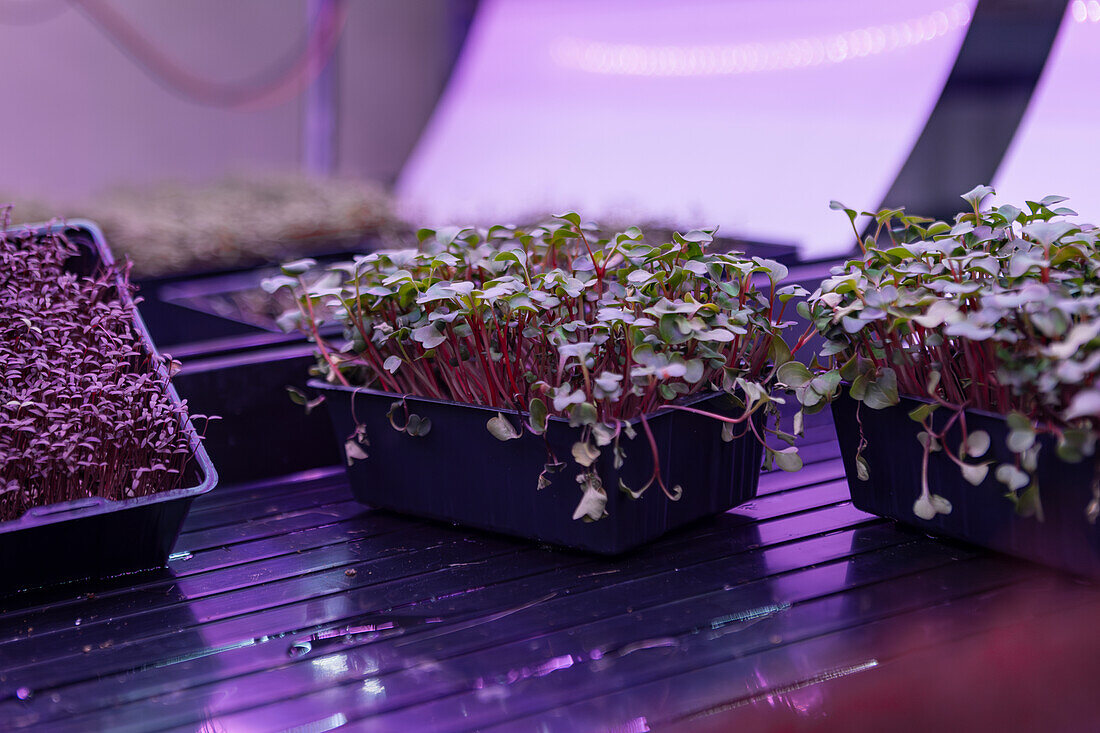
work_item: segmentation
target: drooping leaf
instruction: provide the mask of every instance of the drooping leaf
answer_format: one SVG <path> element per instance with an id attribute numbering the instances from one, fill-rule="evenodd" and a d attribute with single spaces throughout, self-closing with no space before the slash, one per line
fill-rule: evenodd
<path id="1" fill-rule="evenodd" d="M 594 486 L 587 486 L 584 490 L 581 498 L 573 514 L 573 520 L 584 519 L 596 521 L 607 515 L 605 509 L 607 502 L 607 496 L 602 487 Z"/>
<path id="2" fill-rule="evenodd" d="M 925 431 L 922 431 L 917 434 L 917 438 L 923 449 L 928 452 L 938 452 L 942 447 L 938 439 L 933 435 Z"/>
<path id="3" fill-rule="evenodd" d="M 1010 464 L 1000 464 L 995 472 L 995 478 L 1000 482 L 1006 485 L 1011 491 L 1015 491 L 1024 487 L 1030 482 L 1028 475 L 1016 467 Z"/>
<path id="4" fill-rule="evenodd" d="M 368 454 L 363 449 L 361 445 L 354 439 L 350 439 L 345 442 L 345 453 L 347 465 L 351 466 L 357 460 L 362 460 L 368 458 Z"/>
<path id="5" fill-rule="evenodd" d="M 422 437 L 426 435 L 430 432 L 432 425 L 430 418 L 414 414 L 410 414 L 405 430 L 406 433 L 415 437 Z"/>
<path id="6" fill-rule="evenodd" d="M 529 401 L 529 425 L 534 433 L 540 435 L 546 431 L 548 414 L 545 402 L 541 398 L 535 397 Z"/>
<path id="7" fill-rule="evenodd" d="M 620 477 L 619 482 L 619 490 L 623 493 L 628 494 L 633 499 L 639 499 L 643 494 L 646 488 L 636 491 L 627 486 Z"/>
<path id="8" fill-rule="evenodd" d="M 933 507 L 938 514 L 950 514 L 953 508 L 951 503 L 945 498 L 934 493 L 931 497 L 931 502 Z"/>
<path id="9" fill-rule="evenodd" d="M 566 465 L 562 462 L 558 461 L 550 461 L 545 464 L 539 476 L 536 489 L 540 490 L 547 488 L 552 484 L 552 475 L 560 471 Z"/>
<path id="10" fill-rule="evenodd" d="M 922 494 L 915 502 L 913 508 L 913 513 L 921 519 L 928 521 L 934 519 L 938 513 L 930 497 Z"/>
<path id="11" fill-rule="evenodd" d="M 1006 439 L 1007 446 L 1015 453 L 1022 453 L 1031 447 L 1035 442 L 1035 434 L 1029 425 L 1027 429 L 1013 430 L 1009 433 Z"/>
<path id="12" fill-rule="evenodd" d="M 521 437 L 521 434 L 502 413 L 499 413 L 488 420 L 486 426 L 491 435 L 501 441 L 513 440 Z"/>
<path id="13" fill-rule="evenodd" d="M 963 478 L 971 484 L 976 486 L 981 484 L 985 479 L 988 473 L 988 464 L 964 464 L 960 467 Z"/>
<path id="14" fill-rule="evenodd" d="M 577 441 L 572 446 L 571 452 L 575 461 L 580 465 L 585 467 L 589 467 L 600 457 L 601 451 L 586 441 Z"/>
<path id="15" fill-rule="evenodd" d="M 983 456 L 989 449 L 991 442 L 990 436 L 986 431 L 980 430 L 972 430 L 967 436 L 965 443 L 965 450 L 966 454 L 973 458 L 977 458 Z"/>
<path id="16" fill-rule="evenodd" d="M 1027 489 L 1019 494 L 1016 504 L 1016 513 L 1022 517 L 1032 517 L 1041 522 L 1045 519 L 1039 492 L 1039 488 L 1036 483 L 1031 482 Z"/>
<path id="17" fill-rule="evenodd" d="M 861 456 L 857 455 L 855 458 L 855 462 L 857 473 L 857 478 L 862 481 L 868 481 L 870 478 L 870 472 L 868 462 Z"/>
<path id="18" fill-rule="evenodd" d="M 791 447 L 780 450 L 772 450 L 773 455 L 774 465 L 783 471 L 792 472 L 798 471 L 802 468 L 803 464 L 802 458 L 798 455 L 796 448 Z"/>
<path id="19" fill-rule="evenodd" d="M 400 400 L 392 402 L 387 412 L 387 417 L 392 427 L 399 432 L 404 432 L 406 428 L 406 424 L 399 425 L 396 417 L 399 411 L 404 411 L 405 407 L 405 403 L 404 400 Z"/>

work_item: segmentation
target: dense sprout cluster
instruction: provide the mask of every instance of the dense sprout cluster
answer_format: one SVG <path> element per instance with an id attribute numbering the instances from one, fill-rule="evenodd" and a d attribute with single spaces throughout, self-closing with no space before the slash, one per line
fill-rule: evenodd
<path id="1" fill-rule="evenodd" d="M 116 252 L 127 255 L 134 263 L 135 276 L 152 277 L 198 269 L 222 268 L 266 262 L 332 247 L 335 241 L 357 243 L 369 235 L 395 236 L 406 231 L 395 216 L 393 201 L 380 185 L 367 182 L 286 175 L 254 175 L 229 178 L 201 186 L 168 183 L 136 190 L 119 191 L 93 203 L 94 219 L 102 226 Z"/>
<path id="2" fill-rule="evenodd" d="M 93 496 L 122 499 L 178 488 L 190 454 L 184 409 L 169 397 L 167 372 L 160 358 L 149 353 L 133 329 L 133 304 L 119 297 L 120 280 L 115 267 L 102 267 L 88 278 L 66 271 L 65 263 L 77 252 L 62 236 L 0 231 L 0 521 L 17 518 L 31 507 Z"/>
<path id="3" fill-rule="evenodd" d="M 204 291 L 188 295 L 185 303 L 190 307 L 271 330 L 276 329 L 278 317 L 288 309 L 294 309 L 294 296 L 289 290 L 281 290 L 271 295 L 256 289 L 251 280 L 248 284 L 239 281 L 234 289 Z M 673 241 L 674 229 L 667 223 L 658 222 L 638 226 L 643 230 L 645 243 L 658 244 Z M 727 252 L 746 246 L 745 242 L 729 237 L 718 237 L 715 232 L 715 238 L 707 247 L 709 253 Z M 256 281 L 277 274 L 278 267 L 257 269 Z M 528 226 L 520 225 L 520 229 L 533 229 L 548 218 L 544 215 L 540 217 L 523 218 L 519 220 L 534 222 Z M 395 235 L 384 239 L 400 241 L 407 238 L 406 245 L 415 242 L 411 230 L 406 237 Z M 602 221 L 604 229 L 610 231 L 620 231 L 630 227 L 625 224 L 619 228 Z M 753 243 L 755 249 L 767 249 L 768 245 Z M 772 250 L 784 250 L 783 246 L 775 245 Z"/>
<path id="4" fill-rule="evenodd" d="M 1059 458 L 1073 463 L 1094 455 L 1100 411 L 1100 228 L 1076 220 L 1074 211 L 1059 205 L 1066 199 L 1054 196 L 1026 203 L 1027 211 L 1010 205 L 982 206 L 993 190 L 982 185 L 962 197 L 971 205 L 951 223 L 933 221 L 891 210 L 872 214 L 880 231 L 863 243 L 863 256 L 837 267 L 802 309 L 826 340 L 824 372 L 813 376 L 801 366 L 786 366 L 780 378 L 797 389 L 804 407 L 813 410 L 825 405 L 843 378 L 850 382 L 850 395 L 875 410 L 897 403 L 899 393 L 929 401 L 909 416 L 922 424 L 925 453 L 942 450 L 958 465 L 965 479 L 976 485 L 988 479 L 1000 481 L 1022 515 L 1042 515 L 1035 473 L 1040 445 L 1037 434 L 1053 435 Z M 973 407 L 1007 415 L 1007 446 L 1015 456 L 1014 464 L 984 460 L 991 438 L 983 431 L 966 431 L 964 411 Z M 925 519 L 950 511 L 950 504 L 931 494 L 926 484 L 913 510 Z M 948 428 L 957 421 L 963 428 L 963 443 L 956 448 L 942 442 Z M 930 415 L 937 409 L 951 411 L 945 428 L 934 431 Z M 1100 508 L 1095 500 L 1087 511 L 1094 520 Z M 857 457 L 860 474 L 866 476 L 866 464 Z M 837 204 L 854 221 L 858 214 Z"/>
<path id="5" fill-rule="evenodd" d="M 787 301 L 805 292 L 796 286 L 780 286 L 787 268 L 774 261 L 731 253 L 709 253 L 712 232 L 693 231 L 657 245 L 646 243 L 637 227 L 607 236 L 572 213 L 545 224 L 526 228 L 420 230 L 420 249 L 378 251 L 319 271 L 311 260 L 289 263 L 281 276 L 264 281 L 269 293 L 287 288 L 296 294 L 299 307 L 282 317 L 284 326 L 304 329 L 318 345 L 320 370 L 330 383 L 376 387 L 400 395 L 411 394 L 519 411 L 528 417 L 519 428 L 500 416 L 489 421 L 488 430 L 503 441 L 546 431 L 550 415 L 566 418 L 583 433 L 571 452 L 589 501 L 583 515 L 593 519 L 603 516 L 602 487 L 591 467 L 603 451 L 613 451 L 617 462 L 625 456 L 619 437 L 635 432 L 626 422 L 689 395 L 720 390 L 734 396 L 741 409 L 736 417 L 725 418 L 727 438 L 752 429 L 763 444 L 768 430 L 788 445 L 780 450 L 768 448 L 766 461 L 794 471 L 800 464 L 790 436 L 749 415 L 777 413 L 771 387 L 776 367 L 792 358 L 782 336 Z M 320 333 L 322 325 L 334 322 L 345 325 L 344 343 L 332 343 Z M 655 464 L 653 482 L 675 498 L 680 489 L 666 487 Z M 399 427 L 415 435 L 430 425 L 406 422 Z M 647 487 L 618 487 L 636 495 Z"/>

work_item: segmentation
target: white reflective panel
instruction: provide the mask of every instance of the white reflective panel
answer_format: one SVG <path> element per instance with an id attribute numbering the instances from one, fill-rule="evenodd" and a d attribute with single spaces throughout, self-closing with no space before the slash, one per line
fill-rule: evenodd
<path id="1" fill-rule="evenodd" d="M 863 208 L 878 206 L 908 154 L 936 101 L 966 32 L 974 1 L 928 0 L 845 2 L 814 0 L 485 0 L 455 75 L 399 182 L 398 191 L 407 209 L 427 223 L 468 223 L 573 208 L 589 218 L 663 220 L 680 225 L 718 224 L 726 234 L 800 244 L 808 257 L 836 253 L 852 246 L 846 217 L 827 208 L 830 198 Z"/>
<path id="2" fill-rule="evenodd" d="M 1071 197 L 1066 204 L 1094 223 L 1100 223 L 1100 65 L 1100 3 L 1096 0 L 1075 0 L 1070 3 L 1055 44 L 1022 122 L 993 182 L 999 201 L 1021 205 L 1024 200 L 1038 200 L 1049 193 Z"/>

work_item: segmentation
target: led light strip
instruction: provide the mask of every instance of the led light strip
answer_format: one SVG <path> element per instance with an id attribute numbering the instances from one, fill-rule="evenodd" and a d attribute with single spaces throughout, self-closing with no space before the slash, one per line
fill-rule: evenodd
<path id="1" fill-rule="evenodd" d="M 1096 23 L 1100 21 L 1100 1 L 1096 0 L 1090 0 L 1086 3 L 1085 0 L 1076 0 L 1072 3 L 1071 10 L 1073 20 L 1079 23 L 1090 22 Z"/>
<path id="2" fill-rule="evenodd" d="M 731 45 L 660 46 L 606 43 L 567 38 L 556 41 L 550 49 L 552 60 L 561 66 L 591 73 L 614 75 L 669 77 L 733 75 L 807 68 L 844 62 L 899 50 L 937 39 L 967 26 L 972 18 L 967 3 L 956 3 L 948 8 L 909 20 L 827 35 L 769 43 L 750 43 Z M 1100 19 L 1100 2 L 1076 0 L 1073 7 L 1074 18 L 1078 17 L 1078 4 L 1087 16 L 1091 16 L 1094 7 Z"/>

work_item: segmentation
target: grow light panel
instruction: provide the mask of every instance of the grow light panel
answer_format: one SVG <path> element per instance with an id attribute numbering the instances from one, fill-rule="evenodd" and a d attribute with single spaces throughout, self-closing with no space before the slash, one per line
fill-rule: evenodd
<path id="1" fill-rule="evenodd" d="M 1100 112 L 1100 3 L 1096 0 L 1074 0 L 1069 5 L 1056 41 L 1026 113 L 993 182 L 1001 201 L 1019 204 L 1025 200 L 1036 200 L 1048 194 L 1058 194 L 1071 197 L 1068 205 L 1090 221 L 1100 224 L 1100 180 L 1096 173 L 1100 168 L 1100 147 L 1097 143 L 1097 118 Z"/>
<path id="2" fill-rule="evenodd" d="M 592 218 L 663 220 L 679 225 L 719 224 L 727 234 L 800 244 L 804 256 L 825 256 L 852 246 L 847 219 L 827 208 L 831 198 L 861 207 L 877 207 L 908 155 L 936 101 L 963 40 L 974 1 L 911 0 L 889 3 L 794 0 L 688 0 L 672 3 L 655 0 L 485 0 L 455 74 L 397 185 L 407 212 L 429 223 L 468 223 L 572 208 Z"/>

